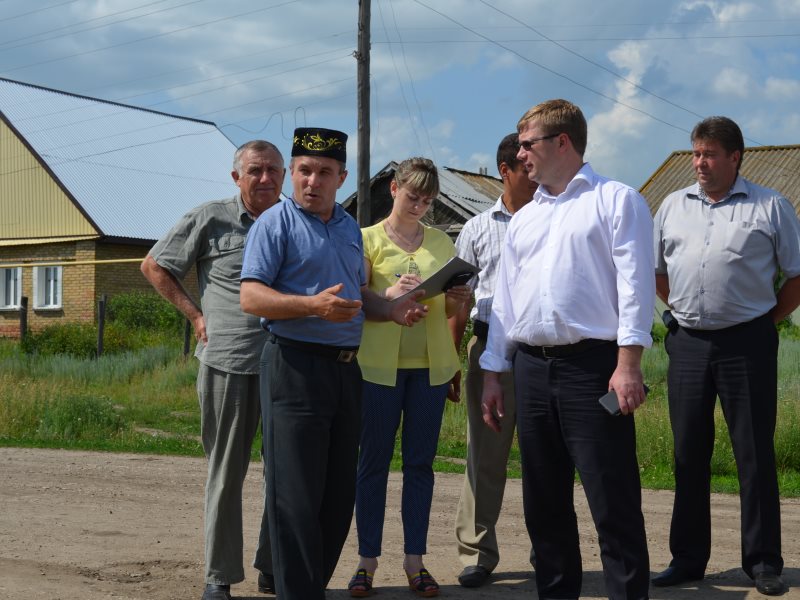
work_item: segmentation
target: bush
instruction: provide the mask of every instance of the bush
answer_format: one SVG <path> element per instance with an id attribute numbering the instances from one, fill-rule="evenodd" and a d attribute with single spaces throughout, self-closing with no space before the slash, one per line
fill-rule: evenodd
<path id="1" fill-rule="evenodd" d="M 94 325 L 82 323 L 53 324 L 37 332 L 30 332 L 21 340 L 21 347 L 26 354 L 35 354 L 43 356 L 49 356 L 63 354 L 84 358 L 90 358 L 96 355 L 97 330 Z"/>
<path id="2" fill-rule="evenodd" d="M 127 330 L 143 329 L 167 332 L 182 332 L 185 318 L 173 305 L 156 293 L 152 292 L 130 292 L 113 296 L 107 302 L 107 318 L 109 323 L 114 323 Z"/>
<path id="3" fill-rule="evenodd" d="M 21 348 L 26 354 L 43 356 L 66 355 L 78 358 L 92 358 L 97 356 L 97 339 L 98 331 L 96 325 L 84 323 L 65 323 L 50 325 L 37 332 L 28 333 L 21 342 Z M 134 335 L 125 327 L 112 323 L 105 326 L 103 342 L 104 353 L 113 354 L 127 352 L 148 345 L 150 340 L 148 336 Z"/>
<path id="4" fill-rule="evenodd" d="M 106 439 L 119 434 L 125 429 L 125 423 L 121 416 L 115 411 L 111 401 L 107 398 L 78 395 L 50 400 L 44 403 L 44 409 L 41 414 L 38 425 L 37 438 L 66 441 L 86 439 Z"/>

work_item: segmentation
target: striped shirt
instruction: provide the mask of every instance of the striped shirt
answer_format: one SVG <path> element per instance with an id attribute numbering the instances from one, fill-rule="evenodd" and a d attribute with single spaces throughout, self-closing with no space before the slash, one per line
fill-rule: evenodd
<path id="1" fill-rule="evenodd" d="M 473 289 L 476 301 L 470 316 L 474 319 L 489 323 L 498 265 L 506 231 L 513 215 L 508 210 L 503 203 L 501 196 L 491 208 L 467 221 L 456 241 L 457 256 L 479 268 L 480 272 L 468 283 Z"/>

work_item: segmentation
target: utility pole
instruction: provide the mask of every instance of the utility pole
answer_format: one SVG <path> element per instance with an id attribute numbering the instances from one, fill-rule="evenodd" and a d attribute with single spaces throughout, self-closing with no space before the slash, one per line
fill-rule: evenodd
<path id="1" fill-rule="evenodd" d="M 357 190 L 357 219 L 359 226 L 365 227 L 371 224 L 370 203 L 370 85 L 369 77 L 370 73 L 370 18 L 371 11 L 370 4 L 371 0 L 359 0 L 358 46 L 355 55 L 358 62 L 357 74 L 358 98 L 358 118 L 357 141 L 358 145 L 357 160 L 358 183 Z"/>

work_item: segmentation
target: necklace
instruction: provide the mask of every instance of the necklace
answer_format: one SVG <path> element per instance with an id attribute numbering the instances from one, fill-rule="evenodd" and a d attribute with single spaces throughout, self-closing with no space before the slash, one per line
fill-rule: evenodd
<path id="1" fill-rule="evenodd" d="M 391 224 L 388 218 L 384 221 L 394 236 L 397 238 L 397 241 L 401 242 L 401 246 L 408 250 L 406 251 L 412 252 L 418 248 L 418 239 L 423 229 L 417 223 L 417 229 L 412 239 L 409 240 L 397 232 Z"/>

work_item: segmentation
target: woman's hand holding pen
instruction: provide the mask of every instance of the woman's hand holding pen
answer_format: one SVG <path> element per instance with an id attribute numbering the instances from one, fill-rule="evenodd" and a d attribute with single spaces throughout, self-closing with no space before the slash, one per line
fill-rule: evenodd
<path id="1" fill-rule="evenodd" d="M 387 288 L 384 293 L 384 297 L 389 300 L 399 297 L 417 287 L 422 281 L 419 275 L 413 274 L 400 274 L 394 274 L 398 281 L 393 285 Z"/>

